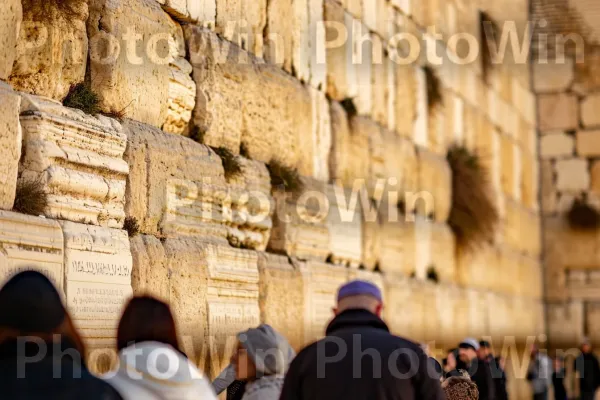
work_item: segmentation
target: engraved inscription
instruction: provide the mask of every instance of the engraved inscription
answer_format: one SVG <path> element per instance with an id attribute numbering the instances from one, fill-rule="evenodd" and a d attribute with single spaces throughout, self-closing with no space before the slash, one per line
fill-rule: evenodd
<path id="1" fill-rule="evenodd" d="M 87 282 L 67 281 L 67 299 L 68 305 L 73 314 L 75 319 L 107 319 L 111 320 L 119 317 L 123 307 L 128 298 L 132 295 L 132 288 L 128 285 L 103 284 L 99 283 Z"/>
<path id="2" fill-rule="evenodd" d="M 67 250 L 66 258 L 67 270 L 67 280 L 85 281 L 103 283 L 130 284 L 131 279 L 132 263 L 131 257 L 128 253 L 118 254 L 108 254 L 77 250 Z"/>

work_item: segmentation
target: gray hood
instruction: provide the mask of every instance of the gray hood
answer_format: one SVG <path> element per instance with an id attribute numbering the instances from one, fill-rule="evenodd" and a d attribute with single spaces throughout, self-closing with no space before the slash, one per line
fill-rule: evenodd
<path id="1" fill-rule="evenodd" d="M 266 324 L 263 324 L 258 327 L 239 333 L 237 337 L 240 342 L 245 348 L 256 366 L 257 372 L 266 375 L 284 375 L 287 371 L 288 367 L 295 355 L 294 351 L 289 344 L 286 338 L 281 335 L 270 326 Z"/>

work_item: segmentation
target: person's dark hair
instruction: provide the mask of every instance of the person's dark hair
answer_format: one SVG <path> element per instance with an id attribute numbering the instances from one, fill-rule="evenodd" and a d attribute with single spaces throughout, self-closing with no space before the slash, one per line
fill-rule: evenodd
<path id="1" fill-rule="evenodd" d="M 490 342 L 485 340 L 481 340 L 480 343 L 479 341 L 480 347 L 485 348 L 491 348 L 491 346 Z"/>
<path id="2" fill-rule="evenodd" d="M 442 386 L 444 390 L 447 400 L 479 400 L 479 393 L 477 385 L 473 382 L 471 380 L 468 376 L 453 376 L 449 378 L 443 382 Z"/>
<path id="3" fill-rule="evenodd" d="M 154 341 L 170 345 L 180 351 L 174 319 L 169 307 L 167 304 L 154 298 L 147 296 L 133 297 L 127 305 L 119 323 L 117 337 L 117 347 L 119 351 L 133 344 L 148 341 Z"/>
<path id="4" fill-rule="evenodd" d="M 62 302 L 60 295 L 50 280 L 41 273 L 34 271 L 24 271 L 12 277 L 0 290 L 0 344 L 24 336 L 36 337 L 48 343 L 54 342 L 57 334 L 61 341 L 68 341 L 80 354 L 83 363 L 86 354 L 83 342 Z"/>

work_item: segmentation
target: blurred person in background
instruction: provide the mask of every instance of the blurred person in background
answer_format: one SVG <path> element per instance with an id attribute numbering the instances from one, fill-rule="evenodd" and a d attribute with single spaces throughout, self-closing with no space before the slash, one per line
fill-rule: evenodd
<path id="1" fill-rule="evenodd" d="M 480 349 L 479 342 L 473 338 L 465 338 L 459 345 L 459 358 L 462 363 L 464 363 L 471 379 L 477 386 L 479 394 L 479 398 L 482 400 L 495 400 L 495 388 L 489 363 L 486 362 L 478 357 L 478 353 Z"/>
<path id="2" fill-rule="evenodd" d="M 21 399 L 33 400 L 44 399 L 79 400 L 118 400 L 122 397 L 107 383 L 93 376 L 85 366 L 85 349 L 80 336 L 74 326 L 70 316 L 63 305 L 59 294 L 48 278 L 38 272 L 26 271 L 16 275 L 0 289 L 0 398 L 4 400 Z"/>
<path id="3" fill-rule="evenodd" d="M 564 364 L 562 358 L 556 357 L 553 361 L 553 367 L 552 382 L 554 390 L 554 396 L 555 400 L 567 400 L 567 395 L 566 390 L 564 384 L 565 371 Z"/>
<path id="4" fill-rule="evenodd" d="M 479 341 L 480 347 L 478 354 L 480 359 L 489 364 L 493 380 L 496 400 L 508 400 L 508 395 L 506 387 L 506 381 L 507 381 L 503 363 L 501 357 L 494 357 L 492 348 L 490 342 L 486 340 Z"/>
<path id="5" fill-rule="evenodd" d="M 531 383 L 534 400 L 547 400 L 549 388 L 551 383 L 552 373 L 552 368 L 550 358 L 544 353 L 539 351 L 539 348 L 535 345 L 533 345 L 530 352 L 530 361 L 527 378 Z"/>
<path id="6" fill-rule="evenodd" d="M 242 400 L 279 400 L 282 389 L 285 374 L 295 353 L 286 339 L 267 324 L 263 324 L 258 327 L 242 332 L 238 334 L 238 347 L 232 358 L 231 363 L 234 367 L 237 381 L 247 381 Z"/>
<path id="7" fill-rule="evenodd" d="M 217 400 L 209 382 L 193 363 L 189 361 L 180 349 L 174 320 L 168 305 L 154 298 L 145 296 L 132 298 L 125 308 L 118 327 L 117 338 L 117 348 L 119 352 L 119 366 L 117 372 L 105 374 L 104 379 L 116 388 L 125 400 L 193 400 L 200 399 Z"/>
<path id="8" fill-rule="evenodd" d="M 226 400 L 241 400 L 244 394 L 246 381 L 236 380 L 236 374 L 235 365 L 229 364 L 215 379 L 212 383 L 213 388 L 218 396 L 219 395 L 226 390 Z"/>
<path id="9" fill-rule="evenodd" d="M 587 338 L 581 343 L 581 354 L 575 359 L 574 368 L 579 381 L 580 396 L 581 400 L 592 400 L 595 398 L 595 394 L 600 384 L 600 366 L 597 358 L 593 353 L 591 344 Z"/>

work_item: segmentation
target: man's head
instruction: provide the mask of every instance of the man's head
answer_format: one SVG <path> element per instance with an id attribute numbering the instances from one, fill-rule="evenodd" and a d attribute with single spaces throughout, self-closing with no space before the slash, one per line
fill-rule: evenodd
<path id="1" fill-rule="evenodd" d="M 477 353 L 480 347 L 479 342 L 472 338 L 465 338 L 459 345 L 459 358 L 468 365 L 477 357 Z"/>
<path id="2" fill-rule="evenodd" d="M 581 347 L 582 352 L 588 354 L 586 353 L 591 353 L 592 349 L 589 339 L 585 338 L 582 342 Z"/>
<path id="3" fill-rule="evenodd" d="M 382 297 L 380 289 L 372 283 L 366 281 L 354 280 L 340 287 L 337 298 L 337 306 L 334 310 L 336 315 L 344 311 L 351 309 L 365 309 L 378 316 L 380 316 L 383 308 Z"/>
<path id="4" fill-rule="evenodd" d="M 492 353 L 491 344 L 487 341 L 482 339 L 479 343 L 480 347 L 478 353 L 479 358 L 481 359 L 485 359 L 489 357 Z"/>

